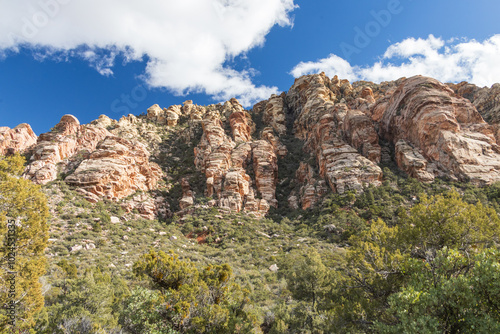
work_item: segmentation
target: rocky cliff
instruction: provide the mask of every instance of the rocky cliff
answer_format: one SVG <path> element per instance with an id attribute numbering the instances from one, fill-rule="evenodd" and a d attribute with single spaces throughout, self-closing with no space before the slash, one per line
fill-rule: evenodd
<path id="1" fill-rule="evenodd" d="M 12 129 L 5 127 L 0 127 L 0 155 L 4 155 L 3 156 L 17 152 L 24 152 L 28 149 L 32 147 L 37 141 L 37 137 L 29 125 L 24 123 L 19 125 Z"/>
<path id="2" fill-rule="evenodd" d="M 497 143 L 500 138 L 500 84 L 489 88 L 480 88 L 467 83 L 445 85 L 431 78 L 419 76 L 378 84 L 363 81 L 353 83 L 323 74 L 299 77 L 288 91 L 258 103 L 250 110 L 245 110 L 236 99 L 208 106 L 198 106 L 191 101 L 165 108 L 153 104 L 143 116 L 127 115 L 117 121 L 103 115 L 88 125 L 81 125 L 73 115 L 65 115 L 52 130 L 37 137 L 26 123 L 12 129 L 0 127 L 0 156 L 20 152 L 29 157 L 24 177 L 40 185 L 62 180 L 93 203 L 105 199 L 117 202 L 128 212 L 135 209 L 146 218 L 185 212 L 199 205 L 216 207 L 225 211 L 246 212 L 262 218 L 271 208 L 307 209 L 315 206 L 329 192 L 363 192 L 366 187 L 380 185 L 384 178 L 382 167 L 394 165 L 409 175 L 424 182 L 433 182 L 437 177 L 483 185 L 500 181 L 500 148 Z"/>

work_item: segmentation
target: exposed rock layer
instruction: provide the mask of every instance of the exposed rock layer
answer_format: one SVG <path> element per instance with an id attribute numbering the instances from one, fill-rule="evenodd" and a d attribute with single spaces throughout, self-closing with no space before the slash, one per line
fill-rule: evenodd
<path id="1" fill-rule="evenodd" d="M 500 180 L 500 149 L 496 142 L 492 127 L 485 122 L 479 113 L 469 100 L 456 96 L 450 88 L 431 78 L 416 76 L 403 81 L 389 101 L 385 112 L 380 122 L 380 130 L 384 137 L 396 144 L 401 139 L 406 141 L 421 151 L 424 158 L 433 163 L 440 169 L 447 172 L 449 177 L 478 184 L 488 184 Z M 428 181 L 427 176 L 421 180 Z"/>
<path id="2" fill-rule="evenodd" d="M 115 136 L 109 136 L 100 142 L 95 151 L 91 153 L 88 159 L 83 160 L 76 170 L 64 180 L 69 184 L 75 187 L 90 200 L 95 201 L 102 197 L 112 200 L 117 200 L 132 194 L 138 190 L 147 191 L 154 189 L 158 180 L 162 175 L 161 169 L 155 164 L 149 162 L 149 153 L 144 145 Z"/>
<path id="3" fill-rule="evenodd" d="M 214 199 L 213 204 L 223 208 L 239 212 L 244 210 L 260 216 L 268 212 L 269 207 L 277 205 L 275 194 L 277 178 L 277 158 L 274 146 L 268 140 L 252 140 L 250 121 L 250 116 L 241 106 L 237 100 L 233 99 L 220 106 L 214 106 L 204 114 L 202 121 L 203 133 L 201 140 L 195 149 L 195 163 L 198 169 L 206 175 L 206 195 Z M 223 118 L 227 119 L 230 127 L 232 136 L 228 135 L 224 129 L 226 128 Z M 254 180 L 247 174 L 250 169 L 254 173 Z"/>
<path id="4" fill-rule="evenodd" d="M 105 128 L 90 125 L 81 125 L 76 117 L 69 115 L 64 115 L 51 132 L 41 134 L 38 138 L 37 143 L 33 150 L 33 154 L 24 174 L 25 178 L 31 179 L 34 183 L 43 184 L 56 180 L 59 171 L 68 163 L 67 159 L 75 155 L 80 152 L 87 154 L 95 149 L 98 143 L 110 134 Z"/>
<path id="5" fill-rule="evenodd" d="M 0 127 L 0 155 L 5 155 L 12 154 L 18 152 L 22 153 L 33 146 L 37 142 L 37 137 L 29 125 L 24 123 L 19 125 L 12 129 L 5 127 Z"/>
<path id="6" fill-rule="evenodd" d="M 120 202 L 127 212 L 137 209 L 144 218 L 169 215 L 168 198 L 158 195 L 172 190 L 176 185 L 162 183 L 162 191 L 155 191 L 164 173 L 152 160 L 159 160 L 160 155 L 180 161 L 183 156 L 172 156 L 172 152 L 161 152 L 161 144 L 177 136 L 186 136 L 184 141 L 194 152 L 194 166 L 205 177 L 200 180 L 190 175 L 176 179 L 183 193 L 176 194 L 180 209 L 185 212 L 197 204 L 194 198 L 209 196 L 208 204 L 225 210 L 250 212 L 260 217 L 279 205 L 306 209 L 316 206 L 327 192 L 363 191 L 367 185 L 380 185 L 383 177 L 379 163 L 388 164 L 394 161 L 406 173 L 424 182 L 432 182 L 437 176 L 484 185 L 500 180 L 500 147 L 496 144 L 500 137 L 500 84 L 484 89 L 467 83 L 445 85 L 433 79 L 419 76 L 378 84 L 363 81 L 352 83 L 335 77 L 330 79 L 324 73 L 299 77 L 288 92 L 271 96 L 268 100 L 257 103 L 250 112 L 245 110 L 235 98 L 221 104 L 200 107 L 191 101 L 165 108 L 153 104 L 144 116 L 125 115 L 117 121 L 103 115 L 88 125 L 81 125 L 74 116 L 65 114 L 51 132 L 36 136 L 28 125 L 22 124 L 13 129 L 0 127 L 0 155 L 23 151 L 31 157 L 23 176 L 41 185 L 61 177 L 93 203 L 104 198 Z M 278 176 L 278 166 L 283 163 L 292 164 L 290 175 Z M 292 185 L 282 202 L 278 203 L 277 196 L 282 199 L 284 181 Z M 293 145 L 298 142 L 303 143 L 303 150 L 297 150 Z"/>
<path id="7" fill-rule="evenodd" d="M 307 151 L 314 155 L 318 164 L 320 176 L 325 179 L 333 191 L 342 193 L 348 190 L 362 191 L 364 187 L 370 184 L 379 185 L 382 178 L 382 170 L 373 162 L 366 158 L 355 148 L 348 144 L 344 137 L 342 126 L 347 114 L 345 104 L 338 101 L 346 101 L 345 97 L 351 97 L 353 89 L 347 80 L 341 81 L 336 77 L 331 80 L 323 74 L 305 76 L 297 79 L 287 95 L 288 106 L 293 112 L 295 116 L 294 130 L 297 137 L 304 140 Z M 356 141 L 358 137 L 369 138 L 377 135 L 368 123 L 364 123 L 366 134 L 359 134 L 347 124 L 350 135 L 350 139 Z M 357 145 L 368 154 L 371 149 L 364 149 L 364 145 Z M 380 158 L 372 157 L 376 160 Z"/>

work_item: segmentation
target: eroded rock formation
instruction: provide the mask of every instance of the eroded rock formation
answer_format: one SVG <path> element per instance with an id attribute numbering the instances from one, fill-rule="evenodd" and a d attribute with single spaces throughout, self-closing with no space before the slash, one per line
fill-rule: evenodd
<path id="1" fill-rule="evenodd" d="M 0 155 L 5 155 L 12 154 L 18 152 L 22 153 L 36 144 L 37 137 L 29 125 L 24 123 L 19 125 L 12 129 L 5 127 L 0 127 Z"/>
<path id="2" fill-rule="evenodd" d="M 361 155 L 357 149 L 348 144 L 344 138 L 342 128 L 347 109 L 335 104 L 341 104 L 346 101 L 346 97 L 350 97 L 353 91 L 352 86 L 345 80 L 340 80 L 336 77 L 331 80 L 323 74 L 317 75 L 309 75 L 297 79 L 287 95 L 288 106 L 293 112 L 295 116 L 294 130 L 297 137 L 305 141 L 306 150 L 314 155 L 318 164 L 320 176 L 325 179 L 333 191 L 342 193 L 348 190 L 363 191 L 364 187 L 370 184 L 379 185 L 382 178 L 382 170 L 373 162 Z M 359 136 L 348 126 L 351 134 L 350 138 L 355 139 Z M 364 149 L 364 145 L 359 145 L 361 150 L 369 153 L 371 149 Z M 370 138 L 370 134 L 364 137 Z"/>
<path id="3" fill-rule="evenodd" d="M 396 144 L 400 140 L 404 140 L 420 150 L 424 158 L 450 177 L 463 181 L 470 181 L 476 184 L 484 185 L 500 180 L 500 149 L 496 142 L 492 127 L 485 122 L 479 113 L 469 100 L 456 96 L 449 87 L 431 78 L 416 76 L 403 81 L 392 96 L 380 122 L 380 131 L 385 138 Z M 400 166 L 404 165 L 400 159 Z"/>
<path id="4" fill-rule="evenodd" d="M 23 152 L 31 156 L 23 176 L 42 185 L 61 177 L 93 203 L 104 198 L 119 202 L 127 213 L 136 209 L 146 219 L 172 214 L 168 205 L 172 177 L 160 183 L 162 190 L 156 190 L 160 179 L 166 175 L 154 161 L 158 161 L 169 172 L 168 158 L 178 161 L 194 149 L 194 166 L 206 179 L 185 175 L 174 179 L 182 189 L 182 195 L 173 192 L 182 212 L 191 212 L 198 205 L 194 199 L 204 196 L 210 197 L 208 204 L 225 210 L 248 212 L 260 217 L 279 205 L 305 209 L 315 207 L 328 192 L 363 191 L 367 185 L 380 186 L 383 177 L 380 165 L 389 165 L 394 161 L 407 174 L 424 182 L 432 182 L 437 176 L 484 185 L 500 180 L 500 147 L 496 144 L 500 137 L 500 84 L 482 88 L 466 83 L 444 85 L 436 80 L 420 76 L 377 84 L 363 81 L 353 83 L 334 77 L 330 79 L 324 73 L 299 77 L 288 92 L 273 96 L 255 105 L 251 111 L 245 110 L 235 98 L 222 104 L 199 106 L 190 101 L 164 108 L 154 105 L 149 108 L 146 116 L 123 115 L 118 122 L 104 115 L 87 125 L 81 125 L 74 116 L 64 115 L 52 131 L 36 137 L 28 124 L 22 124 L 13 129 L 0 127 L 0 155 Z M 177 135 L 190 151 L 173 153 L 176 148 L 168 145 Z M 278 175 L 279 164 L 285 167 L 281 172 L 289 170 L 289 175 Z"/>
<path id="5" fill-rule="evenodd" d="M 88 159 L 83 160 L 76 170 L 64 180 L 69 184 L 73 186 L 87 198 L 91 201 L 96 202 L 102 197 L 112 200 L 117 200 L 132 194 L 138 190 L 147 191 L 155 189 L 156 184 L 162 175 L 160 167 L 149 161 L 149 153 L 147 149 L 143 144 L 114 136 L 108 136 L 97 145 L 96 150 L 91 153 Z"/>
<path id="6" fill-rule="evenodd" d="M 250 124 L 251 120 L 249 115 L 241 106 L 237 100 L 233 99 L 220 106 L 211 106 L 210 110 L 205 113 L 202 120 L 203 134 L 200 142 L 195 149 L 195 163 L 198 169 L 205 173 L 206 179 L 206 195 L 214 198 L 216 206 L 238 212 L 244 210 L 259 215 L 267 213 L 269 207 L 277 205 L 275 194 L 277 178 L 277 158 L 274 146 L 268 141 L 264 139 L 258 140 L 252 140 Z M 227 118 L 231 132 L 231 137 L 226 133 L 223 118 Z M 251 169 L 254 174 L 254 180 L 247 174 L 247 169 Z"/>
<path id="7" fill-rule="evenodd" d="M 305 162 L 301 162 L 299 167 L 295 175 L 296 180 L 301 186 L 298 194 L 292 193 L 288 198 L 289 206 L 294 209 L 299 208 L 299 199 L 300 201 L 300 207 L 305 210 L 314 207 L 322 197 L 324 195 L 329 191 L 325 181 L 316 177 L 313 167 Z"/>
<path id="8" fill-rule="evenodd" d="M 110 134 L 105 128 L 97 126 L 87 125 L 81 125 L 76 117 L 69 115 L 64 115 L 51 132 L 41 134 L 38 138 L 36 146 L 33 149 L 33 154 L 24 174 L 25 178 L 29 179 L 38 184 L 45 184 L 56 179 L 59 172 L 67 162 L 68 158 L 80 152 L 92 152 L 100 141 Z"/>

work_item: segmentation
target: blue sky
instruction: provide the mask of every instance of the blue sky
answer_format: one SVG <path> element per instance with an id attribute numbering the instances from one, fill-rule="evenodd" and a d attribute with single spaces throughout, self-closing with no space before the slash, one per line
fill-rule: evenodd
<path id="1" fill-rule="evenodd" d="M 37 134 L 48 131 L 65 114 L 73 114 L 84 124 L 104 114 L 118 120 L 124 113 L 140 114 L 155 102 L 164 107 L 191 99 L 198 104 L 211 104 L 235 96 L 247 106 L 276 92 L 286 91 L 293 84 L 294 76 L 322 71 L 352 80 L 365 79 L 375 81 L 391 80 L 416 74 L 433 76 L 442 81 L 471 81 L 481 86 L 500 81 L 500 24 L 497 17 L 500 10 L 500 2 L 493 0 L 462 1 L 398 0 L 315 1 L 291 0 L 190 0 L 176 1 L 152 0 L 145 2 L 130 0 L 0 0 L 0 126 L 12 127 L 24 122 L 29 123 Z"/>

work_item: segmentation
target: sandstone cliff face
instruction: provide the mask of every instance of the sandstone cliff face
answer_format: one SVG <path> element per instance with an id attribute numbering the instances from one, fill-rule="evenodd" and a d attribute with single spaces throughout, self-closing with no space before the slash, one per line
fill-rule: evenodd
<path id="1" fill-rule="evenodd" d="M 450 88 L 431 78 L 416 76 L 403 81 L 391 98 L 380 122 L 380 130 L 384 137 L 396 144 L 401 139 L 406 141 L 421 151 L 422 156 L 442 171 L 446 171 L 450 177 L 479 184 L 489 184 L 500 179 L 500 150 L 496 143 L 492 129 L 482 118 L 474 106 L 467 99 L 456 96 Z M 405 164 L 400 160 L 400 166 Z"/>
<path id="2" fill-rule="evenodd" d="M 431 182 L 435 179 L 434 174 L 427 170 L 428 166 L 428 162 L 422 155 L 419 150 L 413 147 L 403 139 L 399 139 L 395 146 L 395 158 L 398 166 L 410 176 L 419 180 L 423 182 Z"/>
<path id="3" fill-rule="evenodd" d="M 88 199 L 93 202 L 97 202 L 102 197 L 112 200 L 117 200 L 132 194 L 138 190 L 147 191 L 154 189 L 162 174 L 160 167 L 153 163 L 149 163 L 149 153 L 144 145 L 115 136 L 108 136 L 97 145 L 96 150 L 91 153 L 88 159 L 83 160 L 76 170 L 64 180 L 70 185 L 75 187 Z"/>
<path id="4" fill-rule="evenodd" d="M 496 124 L 500 123 L 500 84 L 494 84 L 489 88 L 485 87 L 481 88 L 467 82 L 463 82 L 458 84 L 449 84 L 456 94 L 470 100 L 484 119 L 486 121 L 491 124 Z"/>
<path id="5" fill-rule="evenodd" d="M 294 193 L 288 198 L 289 206 L 294 209 L 299 208 L 299 199 L 300 201 L 300 207 L 305 210 L 314 207 L 318 202 L 322 196 L 329 192 L 325 180 L 318 180 L 315 176 L 313 167 L 307 163 L 301 162 L 295 176 L 297 181 L 301 186 L 298 194 Z"/>
<path id="6" fill-rule="evenodd" d="M 110 134 L 107 130 L 101 127 L 93 126 L 80 125 L 78 119 L 71 115 L 64 115 L 51 132 L 41 134 L 38 139 L 36 145 L 33 149 L 33 154 L 24 174 L 25 178 L 29 179 L 38 184 L 44 184 L 56 180 L 60 167 L 63 168 L 68 161 L 66 159 L 74 155 L 79 152 L 92 152 L 100 141 Z"/>
<path id="7" fill-rule="evenodd" d="M 0 128 L 0 156 L 20 151 L 31 155 L 24 177 L 44 185 L 63 173 L 66 182 L 92 202 L 105 198 L 119 202 L 126 212 L 137 209 L 144 218 L 165 217 L 172 214 L 168 202 L 174 179 L 182 189 L 182 195 L 175 193 L 182 213 L 192 212 L 197 204 L 195 199 L 204 195 L 211 198 L 207 204 L 226 210 L 251 213 L 261 218 L 273 207 L 280 205 L 305 209 L 315 207 L 327 192 L 363 191 L 367 185 L 380 185 L 383 177 L 379 163 L 388 164 L 393 160 L 407 174 L 424 182 L 432 182 L 437 176 L 484 185 L 500 180 L 500 147 L 496 144 L 500 137 L 500 84 L 485 89 L 466 83 L 444 85 L 433 79 L 420 76 L 377 84 L 362 81 L 354 83 L 318 74 L 298 78 L 288 92 L 273 96 L 255 105 L 251 111 L 245 110 L 235 98 L 218 105 L 199 106 L 190 101 L 164 108 L 153 104 L 144 116 L 125 115 L 117 121 L 103 115 L 88 125 L 81 125 L 74 116 L 65 114 L 51 132 L 36 136 L 28 125 L 22 124 L 13 129 Z M 168 172 L 171 165 L 158 157 L 180 162 L 186 152 L 173 153 L 176 148 L 165 142 L 178 136 L 182 143 L 194 148 L 194 167 L 206 177 L 205 185 L 191 175 L 167 178 L 158 191 L 158 181 L 165 175 L 159 166 L 150 160 L 160 161 Z M 288 174 L 278 179 L 278 167 L 283 165 Z"/>
<path id="8" fill-rule="evenodd" d="M 278 96 L 274 95 L 268 100 L 260 102 L 254 106 L 253 110 L 261 116 L 263 123 L 273 128 L 277 135 L 281 136 L 285 134 L 287 130 L 286 125 L 286 100 L 285 102 L 286 94 L 284 93 Z"/>
<path id="9" fill-rule="evenodd" d="M 22 153 L 33 146 L 37 142 L 37 137 L 29 125 L 24 123 L 19 125 L 12 129 L 5 127 L 0 127 L 0 155 L 5 155 L 12 154 L 18 152 Z"/>
<path id="10" fill-rule="evenodd" d="M 162 175 L 161 169 L 155 164 L 149 162 L 150 153 L 144 144 L 113 135 L 107 128 L 114 127 L 112 131 L 120 133 L 123 137 L 134 136 L 134 129 L 131 125 L 138 123 L 138 119 L 134 116 L 122 117 L 119 122 L 110 119 L 106 116 L 102 115 L 90 125 L 80 125 L 79 121 L 73 115 L 65 115 L 52 131 L 41 135 L 33 149 L 33 153 L 23 176 L 39 184 L 45 184 L 56 179 L 59 173 L 69 174 L 65 181 L 92 202 L 96 202 L 103 198 L 116 201 L 134 193 L 138 190 L 147 191 L 153 190 Z M 147 199 L 137 197 L 123 204 L 127 212 L 137 208 L 144 218 L 152 219 L 157 215 L 167 214 L 167 210 L 162 203 L 158 203 L 158 198 L 154 199 L 145 195 Z"/>
<path id="11" fill-rule="evenodd" d="M 245 210 L 259 216 L 268 212 L 270 206 L 276 206 L 275 192 L 277 179 L 277 158 L 274 146 L 268 140 L 252 140 L 249 114 L 243 109 L 237 100 L 233 99 L 220 106 L 211 106 L 211 110 L 206 112 L 202 120 L 203 134 L 200 142 L 195 149 L 195 164 L 200 171 L 204 172 L 207 179 L 206 184 L 206 195 L 214 198 L 214 204 L 222 208 L 238 212 Z M 226 118 L 232 133 L 230 137 L 224 130 L 225 126 L 222 118 Z M 251 178 L 247 172 L 251 167 L 256 179 Z"/>
<path id="12" fill-rule="evenodd" d="M 375 163 L 379 163 L 381 158 L 381 148 L 379 144 L 379 137 L 374 127 L 371 119 L 365 114 L 359 110 L 349 110 L 344 118 L 343 127 L 345 137 L 350 144 L 354 147 L 365 157 Z"/>
<path id="13" fill-rule="evenodd" d="M 462 82 L 458 84 L 448 84 L 458 95 L 470 100 L 487 123 L 488 122 L 492 127 L 497 143 L 500 142 L 500 84 L 494 84 L 489 88 L 485 87 L 481 88 L 466 82 Z"/>
<path id="14" fill-rule="evenodd" d="M 331 80 L 323 74 L 305 76 L 297 79 L 287 95 L 288 107 L 293 111 L 295 118 L 294 130 L 297 137 L 304 140 L 306 149 L 314 155 L 318 164 L 320 176 L 326 180 L 332 190 L 341 193 L 348 190 L 363 191 L 364 187 L 370 184 L 376 185 L 380 184 L 382 177 L 382 171 L 376 164 L 359 153 L 357 149 L 348 144 L 344 138 L 342 126 L 347 115 L 345 103 L 346 98 L 352 97 L 353 87 L 345 80 L 340 81 L 336 78 Z M 368 133 L 364 134 L 355 132 L 349 125 L 356 122 L 354 115 L 348 118 L 346 129 L 349 133 L 349 138 L 359 146 L 361 151 L 364 151 L 375 160 L 380 159 L 370 152 L 376 150 L 369 145 L 358 144 L 358 137 L 367 138 L 376 135 L 373 126 L 369 126 L 369 119 L 366 124 Z M 363 115 L 358 115 L 364 121 Z M 372 137 L 371 141 L 376 142 Z"/>

